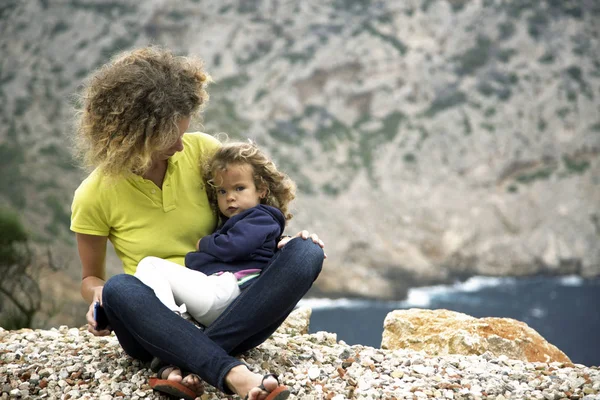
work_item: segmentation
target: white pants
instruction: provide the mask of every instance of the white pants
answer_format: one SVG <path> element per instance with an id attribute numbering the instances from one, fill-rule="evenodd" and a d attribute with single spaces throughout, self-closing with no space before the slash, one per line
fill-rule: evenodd
<path id="1" fill-rule="evenodd" d="M 174 311 L 187 312 L 197 321 L 206 326 L 210 325 L 240 293 L 237 280 L 233 274 L 228 272 L 218 276 L 208 276 L 203 273 L 157 257 L 146 257 L 138 264 L 135 276 L 148 286 L 153 289 L 157 297 L 169 308 Z"/>

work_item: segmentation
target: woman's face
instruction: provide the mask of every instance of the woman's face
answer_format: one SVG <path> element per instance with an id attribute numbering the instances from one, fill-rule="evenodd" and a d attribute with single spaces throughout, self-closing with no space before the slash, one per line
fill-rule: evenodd
<path id="1" fill-rule="evenodd" d="M 159 157 L 160 159 L 165 160 L 169 158 L 178 152 L 183 150 L 184 146 L 182 140 L 183 135 L 189 127 L 191 117 L 187 117 L 180 120 L 177 125 L 179 130 L 179 136 L 176 143 L 170 148 L 160 154 Z"/>

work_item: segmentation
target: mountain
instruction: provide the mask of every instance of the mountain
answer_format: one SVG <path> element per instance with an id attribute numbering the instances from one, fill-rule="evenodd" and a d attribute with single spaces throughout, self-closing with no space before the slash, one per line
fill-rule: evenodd
<path id="1" fill-rule="evenodd" d="M 178 53 L 200 54 L 216 83 L 209 88 L 211 99 L 201 129 L 209 133 L 226 132 L 233 137 L 253 137 L 300 186 L 290 233 L 304 228 L 318 233 L 325 240 L 328 257 L 314 293 L 385 298 L 401 298 L 409 286 L 442 282 L 477 274 L 486 275 L 577 274 L 587 277 L 600 275 L 600 60 L 599 3 L 592 0 L 568 1 L 433 0 L 413 1 L 344 0 L 291 2 L 274 0 L 216 1 L 35 0 L 25 2 L 6 0 L 0 7 L 0 159 L 0 203 L 20 212 L 37 242 L 59 250 L 74 280 L 79 274 L 72 235 L 68 230 L 71 195 L 85 174 L 70 159 L 69 139 L 77 89 L 85 77 L 119 51 L 152 43 L 166 45 Z M 111 271 L 119 271 L 118 262 L 113 262 Z"/>

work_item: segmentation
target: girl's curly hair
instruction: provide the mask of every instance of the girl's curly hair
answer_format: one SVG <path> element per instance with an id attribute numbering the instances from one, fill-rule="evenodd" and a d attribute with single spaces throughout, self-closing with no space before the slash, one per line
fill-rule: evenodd
<path id="1" fill-rule="evenodd" d="M 258 147 L 253 141 L 247 142 L 236 142 L 224 143 L 202 167 L 209 200 L 211 205 L 219 216 L 218 210 L 216 189 L 214 178 L 217 171 L 225 171 L 229 165 L 249 164 L 252 168 L 255 187 L 260 188 L 266 188 L 267 193 L 260 203 L 278 208 L 283 214 L 286 220 L 290 220 L 293 216 L 289 209 L 289 204 L 295 197 L 296 185 L 287 175 L 277 169 L 275 165 Z"/>
<path id="2" fill-rule="evenodd" d="M 142 176 L 152 164 L 152 156 L 173 146 L 178 139 L 180 134 L 177 124 L 181 119 L 195 116 L 206 105 L 209 96 L 205 89 L 212 78 L 203 70 L 203 63 L 199 58 L 176 56 L 161 47 L 151 46 L 121 53 L 96 71 L 85 81 L 81 96 L 82 109 L 77 114 L 75 141 L 75 151 L 86 167 L 99 168 L 105 175 L 116 176 L 129 171 Z"/>

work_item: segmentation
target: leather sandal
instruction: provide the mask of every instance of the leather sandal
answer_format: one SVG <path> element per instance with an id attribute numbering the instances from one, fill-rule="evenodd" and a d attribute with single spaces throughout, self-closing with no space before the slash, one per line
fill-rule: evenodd
<path id="1" fill-rule="evenodd" d="M 149 384 L 152 389 L 169 395 L 180 399 L 189 400 L 194 400 L 205 392 L 203 389 L 198 393 L 181 383 L 166 379 L 162 379 L 164 373 L 170 369 L 180 369 L 173 365 L 165 365 L 160 368 L 155 378 L 150 378 Z M 190 374 L 185 375 L 182 370 L 182 379 Z"/>
<path id="2" fill-rule="evenodd" d="M 286 386 L 279 384 L 278 375 L 270 373 L 263 376 L 261 383 L 258 387 L 262 391 L 269 393 L 265 400 L 285 400 L 290 396 L 290 392 Z M 264 384 L 264 380 L 272 376 L 277 382 L 279 386 L 270 392 L 265 388 Z M 247 394 L 243 400 L 249 400 L 249 394 Z"/>

